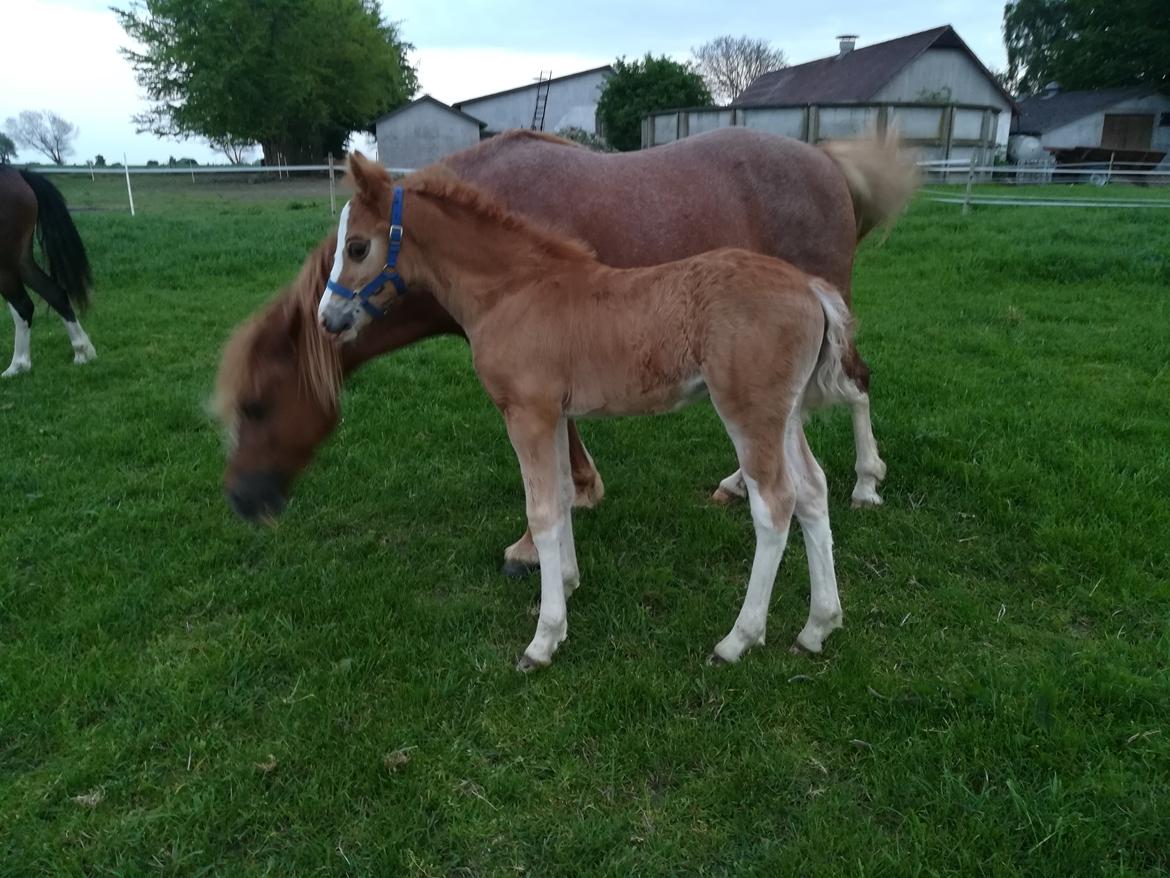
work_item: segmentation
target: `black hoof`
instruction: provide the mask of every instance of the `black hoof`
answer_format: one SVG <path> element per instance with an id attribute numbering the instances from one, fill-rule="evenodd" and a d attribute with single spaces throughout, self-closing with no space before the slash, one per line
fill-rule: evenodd
<path id="1" fill-rule="evenodd" d="M 539 564 L 535 564 L 523 561 L 515 560 L 506 560 L 502 567 L 502 573 L 507 577 L 517 579 L 524 578 L 534 573 L 538 573 L 540 569 Z"/>

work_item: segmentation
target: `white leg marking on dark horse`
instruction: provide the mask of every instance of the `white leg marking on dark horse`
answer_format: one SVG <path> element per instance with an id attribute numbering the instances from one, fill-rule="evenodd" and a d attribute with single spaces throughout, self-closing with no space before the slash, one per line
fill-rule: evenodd
<path id="1" fill-rule="evenodd" d="M 869 398 L 868 394 L 860 394 L 850 402 L 856 453 L 856 481 L 852 496 L 853 507 L 878 506 L 883 502 L 877 490 L 878 485 L 886 476 L 886 465 L 880 458 L 872 427 Z"/>
<path id="2" fill-rule="evenodd" d="M 70 339 L 74 352 L 74 363 L 79 365 L 87 363 L 96 358 L 96 351 L 91 341 L 78 321 L 63 320 L 64 324 Z"/>
<path id="3" fill-rule="evenodd" d="M 0 377 L 12 377 L 31 369 L 30 346 L 30 327 L 10 304 L 9 308 L 14 324 L 14 346 L 12 359 L 9 368 L 2 373 Z"/>

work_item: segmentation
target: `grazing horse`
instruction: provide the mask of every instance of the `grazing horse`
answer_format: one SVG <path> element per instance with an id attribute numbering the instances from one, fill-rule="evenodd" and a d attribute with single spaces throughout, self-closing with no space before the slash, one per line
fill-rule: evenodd
<path id="1" fill-rule="evenodd" d="M 892 142 L 827 143 L 819 147 L 742 128 L 729 127 L 637 153 L 598 154 L 551 135 L 522 131 L 508 132 L 445 159 L 442 164 L 499 199 L 509 209 L 593 246 L 602 261 L 619 268 L 659 264 L 722 246 L 736 246 L 782 258 L 836 286 L 848 302 L 854 253 L 858 240 L 876 226 L 894 219 L 916 185 L 915 168 Z M 277 306 L 270 307 L 233 338 L 221 365 L 218 392 L 237 440 L 224 474 L 225 489 L 235 509 L 249 519 L 272 517 L 281 512 L 294 481 L 337 422 L 337 409 L 320 409 L 324 396 L 303 392 L 310 382 L 285 380 L 298 364 L 283 359 L 289 351 L 312 352 L 301 340 L 302 310 L 315 306 L 322 284 L 310 284 L 311 276 L 330 273 L 334 242 L 330 237 L 309 256 L 299 278 Z M 372 358 L 438 334 L 463 334 L 459 325 L 425 289 L 399 303 L 395 321 L 379 321 L 339 351 L 341 369 L 345 375 Z M 857 458 L 854 505 L 878 504 L 877 482 L 885 473 L 870 427 L 867 368 L 851 346 L 845 365 L 858 391 L 851 403 Z M 568 428 L 577 506 L 593 506 L 605 491 L 599 475 L 571 420 Z M 536 550 L 528 533 L 505 551 L 505 573 L 521 572 L 536 564 Z M 715 497 L 723 502 L 744 491 L 738 473 L 724 480 Z M 299 362 L 309 372 L 317 367 L 312 359 Z M 251 417 L 239 409 L 246 399 Z"/>
<path id="2" fill-rule="evenodd" d="M 842 296 L 831 285 L 775 258 L 728 247 L 650 268 L 620 269 L 603 265 L 588 246 L 539 228 L 450 173 L 424 170 L 395 187 L 386 169 L 355 154 L 348 165 L 357 192 L 342 214 L 343 235 L 318 313 L 324 330 L 358 335 L 372 315 L 394 321 L 397 299 L 409 299 L 410 290 L 426 289 L 458 323 L 470 343 L 475 373 L 502 414 L 521 468 L 529 527 L 539 556 L 542 599 L 536 633 L 517 665 L 521 671 L 546 666 L 567 633 L 566 600 L 579 581 L 571 518 L 573 492 L 568 447 L 567 418 L 667 413 L 709 396 L 730 437 L 740 463 L 756 533 L 756 550 L 744 604 L 731 632 L 716 645 L 714 658 L 731 663 L 763 639 L 770 595 L 795 511 L 807 543 L 812 596 L 808 622 L 797 638 L 797 646 L 816 653 L 842 619 L 833 566 L 825 477 L 805 441 L 801 412 L 817 403 L 850 400 L 859 393 L 844 371 L 851 344 L 851 317 Z"/>
<path id="3" fill-rule="evenodd" d="M 15 327 L 14 350 L 10 366 L 1 377 L 11 377 L 31 369 L 30 330 L 35 307 L 24 286 L 36 291 L 63 318 L 74 352 L 74 362 L 82 365 L 97 356 L 92 343 L 78 322 L 73 305 L 81 310 L 88 304 L 91 282 L 90 270 L 85 249 L 61 193 L 45 176 L 29 171 L 0 167 L 0 293 L 7 302 Z M 34 260 L 33 238 L 38 230 L 46 272 Z"/>

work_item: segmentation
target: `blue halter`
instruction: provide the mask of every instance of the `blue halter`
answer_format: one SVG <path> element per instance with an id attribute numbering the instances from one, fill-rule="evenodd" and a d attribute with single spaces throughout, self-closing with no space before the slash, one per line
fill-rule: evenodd
<path id="1" fill-rule="evenodd" d="M 405 295 L 407 291 L 406 284 L 395 268 L 402 242 L 403 232 L 402 219 L 404 194 L 402 187 L 394 187 L 391 209 L 388 252 L 386 262 L 380 273 L 356 292 L 331 279 L 327 283 L 327 288 L 331 293 L 347 300 L 357 299 L 362 308 L 375 319 L 385 316 L 385 311 L 370 301 L 388 282 L 392 283 L 399 295 Z M 338 242 L 338 246 L 344 246 L 344 242 Z"/>

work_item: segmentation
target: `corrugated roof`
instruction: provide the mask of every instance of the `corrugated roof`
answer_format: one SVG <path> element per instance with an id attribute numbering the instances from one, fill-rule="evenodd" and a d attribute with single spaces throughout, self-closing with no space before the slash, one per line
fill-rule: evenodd
<path id="1" fill-rule="evenodd" d="M 921 32 L 855 49 L 842 56 L 836 55 L 767 73 L 759 77 L 733 102 L 732 106 L 761 106 L 791 104 L 866 102 L 870 100 L 906 66 L 929 49 L 948 48 L 962 50 L 979 67 L 1010 104 L 1011 98 L 949 24 Z"/>
<path id="2" fill-rule="evenodd" d="M 1129 87 L 1082 91 L 1058 92 L 1050 97 L 1043 94 L 1022 98 L 1018 101 L 1019 119 L 1012 129 L 1014 133 L 1038 135 L 1102 111 L 1120 102 L 1144 96 L 1157 91 L 1151 86 L 1133 86 Z"/>
<path id="3" fill-rule="evenodd" d="M 391 118 L 405 112 L 419 104 L 426 102 L 434 104 L 446 111 L 476 124 L 480 127 L 485 127 L 487 123 L 480 120 L 475 117 L 438 100 L 428 94 L 424 95 L 376 119 L 374 124 Z"/>

